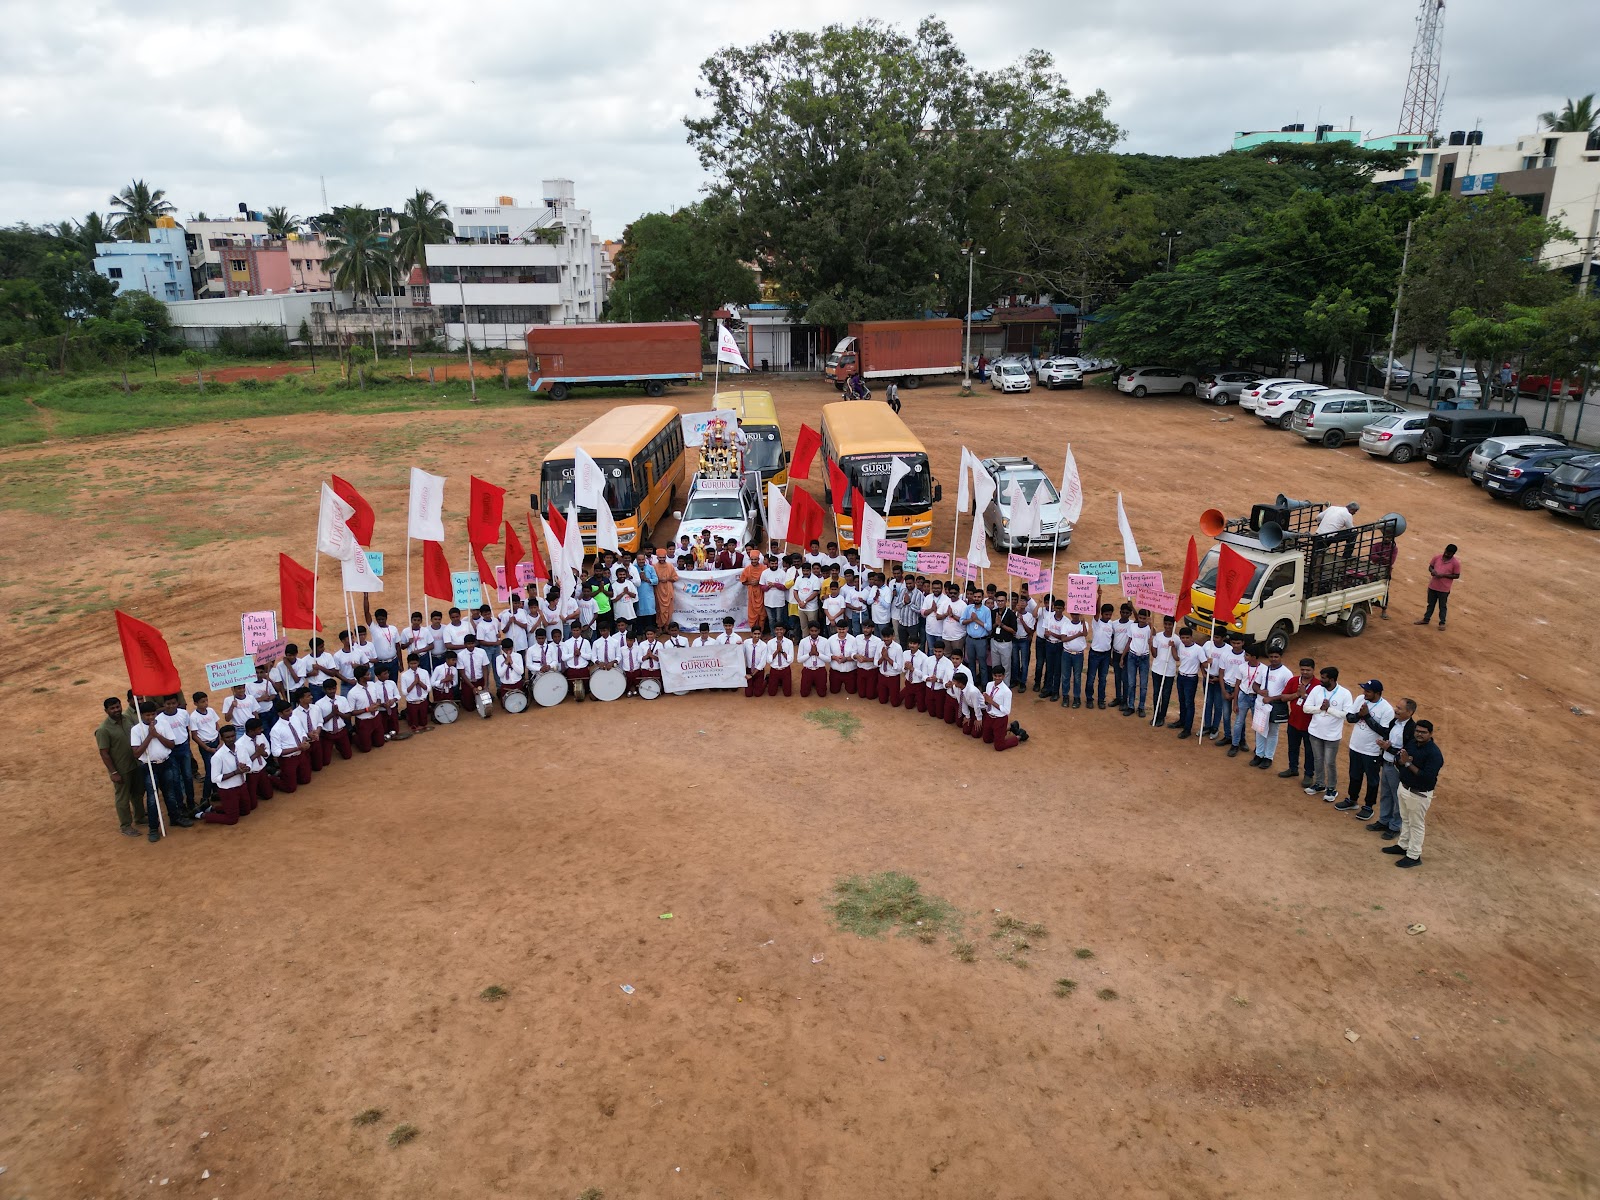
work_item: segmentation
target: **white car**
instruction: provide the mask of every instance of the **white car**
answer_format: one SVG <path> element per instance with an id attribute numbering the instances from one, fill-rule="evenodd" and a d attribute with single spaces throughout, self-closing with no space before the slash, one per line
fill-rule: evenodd
<path id="1" fill-rule="evenodd" d="M 1022 364 L 1016 360 L 1000 360 L 990 366 L 990 381 L 991 387 L 1004 393 L 1031 391 L 1032 380 L 1028 372 Z"/>
<path id="2" fill-rule="evenodd" d="M 1197 376 L 1177 368 L 1163 367 L 1131 368 L 1119 374 L 1116 383 L 1117 391 L 1139 397 L 1149 394 L 1179 394 L 1191 396 L 1196 393 L 1199 383 Z"/>
<path id="3" fill-rule="evenodd" d="M 1270 388 L 1282 385 L 1303 382 L 1295 377 L 1270 377 L 1257 380 L 1239 392 L 1239 407 L 1244 411 L 1255 412 L 1261 396 Z"/>
<path id="4" fill-rule="evenodd" d="M 995 483 L 995 493 L 983 515 L 987 535 L 998 550 L 1025 551 L 1032 547 L 1058 547 L 1070 544 L 1072 528 L 1063 521 L 1059 495 L 1052 482 L 1031 459 L 1020 456 L 996 456 L 982 461 L 982 466 Z M 1031 503 L 1038 489 L 1043 489 L 1043 503 L 1041 509 L 1041 534 L 1030 537 L 1013 538 L 1010 532 L 1011 494 L 1014 483 L 1021 487 L 1026 502 Z"/>
<path id="5" fill-rule="evenodd" d="M 749 489 L 739 479 L 711 479 L 696 475 L 690 482 L 687 501 L 681 511 L 673 513 L 679 522 L 676 534 L 696 539 L 703 533 L 709 533 L 714 546 L 715 538 L 734 539 L 740 548 L 753 543 L 760 545 L 760 509 Z"/>
<path id="6" fill-rule="evenodd" d="M 1294 380 L 1266 390 L 1257 401 L 1255 412 L 1265 423 L 1286 429 L 1300 399 L 1317 392 L 1328 390 L 1325 385 L 1299 380 Z"/>
<path id="7" fill-rule="evenodd" d="M 1060 387 L 1079 388 L 1083 387 L 1083 366 L 1081 360 L 1068 357 L 1041 360 L 1038 370 L 1038 381 L 1048 389 L 1053 390 Z"/>
<path id="8" fill-rule="evenodd" d="M 1475 368 L 1438 367 L 1434 372 L 1412 376 L 1408 391 L 1412 396 L 1424 396 L 1434 389 L 1436 380 L 1437 398 L 1449 401 L 1458 397 L 1464 399 L 1482 399 L 1481 385 Z"/>

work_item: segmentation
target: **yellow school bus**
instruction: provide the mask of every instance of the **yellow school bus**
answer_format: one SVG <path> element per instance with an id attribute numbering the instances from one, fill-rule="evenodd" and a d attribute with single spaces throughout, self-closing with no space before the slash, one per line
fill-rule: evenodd
<path id="1" fill-rule="evenodd" d="M 614 408 L 548 453 L 541 468 L 539 493 L 532 498 L 534 507 L 546 513 L 552 505 L 563 514 L 574 503 L 573 452 L 580 447 L 596 461 L 606 479 L 606 499 L 617 527 L 619 544 L 627 551 L 637 551 L 670 509 L 684 477 L 685 450 L 678 408 L 672 406 L 641 404 Z M 586 548 L 595 547 L 595 514 L 593 508 L 578 508 L 577 512 Z"/>
<path id="2" fill-rule="evenodd" d="M 889 536 L 917 548 L 930 544 L 932 525 L 931 506 L 941 498 L 941 485 L 932 477 L 925 448 L 904 423 L 887 405 L 866 400 L 825 404 L 822 410 L 822 451 L 825 458 L 838 466 L 854 490 L 859 488 L 869 506 L 883 513 L 889 474 L 895 457 L 903 460 L 910 469 L 899 482 L 886 515 Z M 838 520 L 841 547 L 854 546 L 854 521 L 849 498 L 841 498 L 840 505 L 845 515 Z M 824 472 L 825 495 L 830 506 L 835 502 Z"/>
<path id="3" fill-rule="evenodd" d="M 732 390 L 716 393 L 713 408 L 735 412 L 746 437 L 745 470 L 759 469 L 763 485 L 770 482 L 783 489 L 789 481 L 789 453 L 783 449 L 783 441 L 771 392 L 763 390 Z"/>

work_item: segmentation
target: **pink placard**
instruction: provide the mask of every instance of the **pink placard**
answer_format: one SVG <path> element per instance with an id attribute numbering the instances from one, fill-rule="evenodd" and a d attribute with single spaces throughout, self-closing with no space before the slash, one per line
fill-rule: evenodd
<path id="1" fill-rule="evenodd" d="M 1156 614 L 1166 616 L 1175 616 L 1177 601 L 1177 595 L 1163 591 L 1149 593 L 1141 600 L 1142 604 Z"/>
<path id="2" fill-rule="evenodd" d="M 534 568 L 532 562 L 517 562 L 516 567 L 516 576 L 518 584 L 524 587 L 535 582 Z"/>
<path id="3" fill-rule="evenodd" d="M 956 577 L 975 582 L 980 576 L 980 569 L 963 557 L 955 560 L 953 573 Z"/>
<path id="4" fill-rule="evenodd" d="M 498 604 L 508 605 L 513 592 L 522 599 L 527 600 L 526 587 L 520 586 L 511 589 L 506 586 L 505 568 L 503 564 L 498 564 L 493 567 L 493 571 L 496 583 L 496 599 Z M 527 565 L 518 563 L 518 570 L 520 575 L 520 567 Z"/>
<path id="5" fill-rule="evenodd" d="M 885 561 L 905 562 L 909 547 L 905 541 L 889 538 L 891 539 L 879 539 L 876 544 L 877 557 Z"/>
<path id="6" fill-rule="evenodd" d="M 917 551 L 917 572 L 928 575 L 942 574 L 948 572 L 950 567 L 950 555 L 946 552 Z"/>
<path id="7" fill-rule="evenodd" d="M 1096 577 L 1089 575 L 1069 574 L 1067 583 L 1066 606 L 1069 614 L 1087 614 L 1094 613 L 1097 607 L 1099 582 Z"/>
<path id="8" fill-rule="evenodd" d="M 1140 599 L 1146 594 L 1154 594 L 1164 591 L 1164 584 L 1161 571 L 1137 571 L 1123 573 L 1122 580 L 1125 595 L 1132 599 Z"/>
<path id="9" fill-rule="evenodd" d="M 1039 582 L 1047 573 L 1042 563 L 1025 555 L 1009 554 L 1007 559 L 1006 574 L 1031 583 Z"/>

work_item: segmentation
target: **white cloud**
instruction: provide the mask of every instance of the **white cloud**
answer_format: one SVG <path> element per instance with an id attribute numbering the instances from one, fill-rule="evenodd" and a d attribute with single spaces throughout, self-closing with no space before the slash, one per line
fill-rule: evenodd
<path id="1" fill-rule="evenodd" d="M 756 41 L 775 29 L 873 16 L 910 27 L 929 10 L 902 0 L 863 5 L 824 0 L 806 7 L 756 0 L 725 6 L 674 0 L 603 0 L 556 9 L 503 0 L 285 3 L 237 10 L 186 0 L 156 6 L 111 0 L 0 1 L 0 223 L 80 216 L 136 176 L 165 189 L 183 215 L 282 204 L 305 215 L 321 209 L 319 177 L 326 177 L 330 202 L 396 205 L 418 186 L 461 204 L 509 193 L 531 201 L 544 178 L 571 177 L 599 232 L 613 235 L 638 213 L 693 201 L 705 181 L 683 131 L 701 61 L 722 46 Z M 1327 0 L 1317 5 L 1235 0 L 1111 0 L 1069 7 L 1056 0 L 952 0 L 937 8 L 973 62 L 997 68 L 1035 45 L 1051 51 L 1077 91 L 1106 90 L 1130 150 L 1195 155 L 1225 149 L 1234 131 L 1322 121 L 1385 134 L 1397 121 L 1414 29 L 1412 6 L 1402 0 Z M 1543 0 L 1540 28 L 1572 31 L 1567 39 L 1516 37 L 1506 8 L 1451 2 L 1444 36 L 1445 128 L 1471 128 L 1481 119 L 1488 142 L 1508 141 L 1531 129 L 1535 114 L 1594 88 L 1600 57 L 1589 0 Z"/>

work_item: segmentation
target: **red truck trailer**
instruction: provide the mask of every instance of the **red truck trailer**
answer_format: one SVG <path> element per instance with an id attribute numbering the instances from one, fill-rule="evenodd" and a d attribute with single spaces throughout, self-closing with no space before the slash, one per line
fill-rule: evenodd
<path id="1" fill-rule="evenodd" d="M 663 395 L 668 384 L 696 381 L 702 377 L 701 332 L 696 322 L 663 322 L 533 326 L 527 333 L 528 385 L 532 392 L 547 391 L 551 399 L 564 400 L 576 386 L 615 386 L 639 384 L 651 398 Z"/>
<path id="2" fill-rule="evenodd" d="M 908 389 L 918 387 L 927 378 L 961 374 L 963 321 L 954 318 L 942 319 L 850 323 L 847 336 L 839 342 L 828 359 L 828 375 L 840 391 L 851 376 L 859 371 L 867 379 L 891 380 Z"/>

